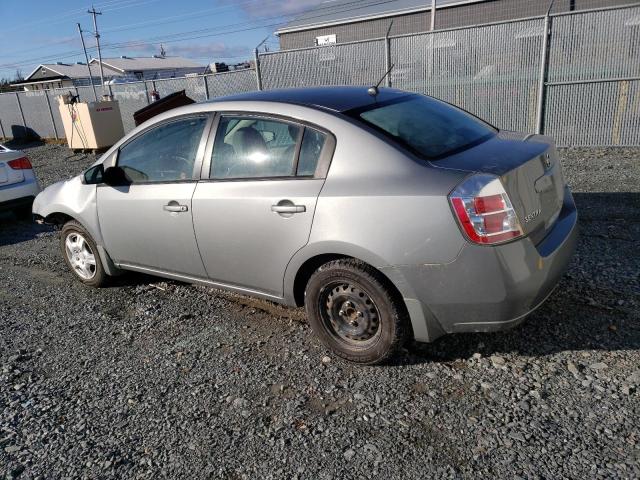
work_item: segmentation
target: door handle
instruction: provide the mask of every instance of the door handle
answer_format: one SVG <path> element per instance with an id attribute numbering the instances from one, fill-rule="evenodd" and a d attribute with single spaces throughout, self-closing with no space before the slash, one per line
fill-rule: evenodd
<path id="1" fill-rule="evenodd" d="M 186 205 L 182 205 L 178 204 L 175 202 L 171 202 L 168 204 L 163 206 L 163 210 L 165 211 L 172 212 L 184 212 L 188 211 L 188 207 Z"/>
<path id="2" fill-rule="evenodd" d="M 302 205 L 271 205 L 271 211 L 277 213 L 287 213 L 291 214 L 296 213 L 301 213 L 306 211 L 306 206 Z"/>

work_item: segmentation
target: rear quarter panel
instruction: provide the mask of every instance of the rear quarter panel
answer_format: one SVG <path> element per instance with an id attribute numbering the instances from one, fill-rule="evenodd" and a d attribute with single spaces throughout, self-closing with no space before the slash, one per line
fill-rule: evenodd
<path id="1" fill-rule="evenodd" d="M 295 255 L 289 266 L 285 280 L 285 294 L 291 291 L 295 273 L 304 262 L 315 255 L 333 253 L 356 257 L 378 268 L 403 265 L 442 264 L 454 261 L 465 242 L 450 209 L 447 195 L 467 173 L 454 170 L 435 169 L 428 164 L 411 158 L 370 131 L 366 130 L 346 119 L 336 117 L 333 128 L 325 124 L 336 136 L 336 149 L 328 175 L 319 197 L 308 244 Z"/>

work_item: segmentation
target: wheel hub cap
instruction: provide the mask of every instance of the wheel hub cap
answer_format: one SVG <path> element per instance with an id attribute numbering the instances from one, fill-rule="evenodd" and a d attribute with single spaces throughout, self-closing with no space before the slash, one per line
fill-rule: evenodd
<path id="1" fill-rule="evenodd" d="M 95 276 L 96 272 L 96 261 L 94 253 L 85 238 L 80 234 L 76 232 L 70 232 L 65 239 L 65 249 L 67 257 L 72 268 L 77 275 L 83 279 L 89 280 Z"/>
<path id="2" fill-rule="evenodd" d="M 332 331 L 341 339 L 348 342 L 361 344 L 375 337 L 379 329 L 379 316 L 377 308 L 367 293 L 355 285 L 346 284 L 333 285 L 326 288 L 321 301 L 327 320 Z"/>

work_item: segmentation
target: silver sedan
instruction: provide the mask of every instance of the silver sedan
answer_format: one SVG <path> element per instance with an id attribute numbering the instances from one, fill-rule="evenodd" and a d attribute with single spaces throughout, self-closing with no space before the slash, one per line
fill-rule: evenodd
<path id="1" fill-rule="evenodd" d="M 79 281 L 98 287 L 125 269 L 227 289 L 295 306 L 305 305 L 311 327 L 324 344 L 341 357 L 364 364 L 387 361 L 408 338 L 429 343 L 445 333 L 495 331 L 517 325 L 552 292 L 570 260 L 575 247 L 577 212 L 570 192 L 565 183 L 554 143 L 549 137 L 502 131 L 463 111 L 433 98 L 391 89 L 330 87 L 256 92 L 178 108 L 149 120 L 122 139 L 81 175 L 49 187 L 36 198 L 33 211 L 42 221 L 62 225 L 61 247 L 66 263 Z"/>
<path id="2" fill-rule="evenodd" d="M 7 210 L 11 210 L 20 219 L 31 219 L 32 204 L 35 197 L 41 190 L 30 161 L 26 154 L 18 150 L 13 150 L 0 144 L 0 211 Z"/>

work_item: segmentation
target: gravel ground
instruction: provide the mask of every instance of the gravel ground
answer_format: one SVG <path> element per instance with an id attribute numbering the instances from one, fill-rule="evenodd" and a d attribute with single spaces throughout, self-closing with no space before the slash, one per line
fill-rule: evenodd
<path id="1" fill-rule="evenodd" d="M 0 473 L 9 478 L 227 478 L 231 479 L 470 478 L 640 478 L 640 254 L 640 150 L 570 150 L 562 150 L 565 174 L 573 188 L 580 213 L 581 236 L 576 258 L 553 296 L 520 327 L 507 333 L 452 335 L 429 345 L 410 345 L 393 366 L 360 368 L 329 356 L 311 334 L 301 311 L 211 290 L 139 275 L 125 275 L 113 288 L 93 290 L 73 281 L 60 256 L 56 231 L 0 216 Z M 75 174 L 93 161 L 93 156 L 72 155 L 63 147 L 47 145 L 27 148 L 43 185 Z"/>

